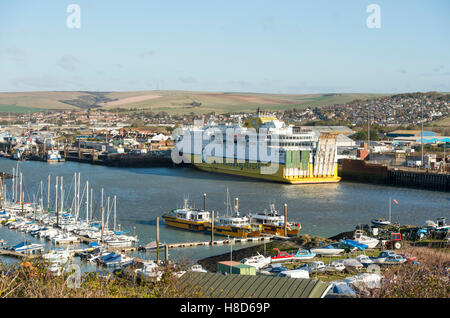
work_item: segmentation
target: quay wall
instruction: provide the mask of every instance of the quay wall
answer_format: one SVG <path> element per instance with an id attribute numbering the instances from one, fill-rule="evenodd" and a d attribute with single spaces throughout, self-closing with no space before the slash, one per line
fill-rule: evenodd
<path id="1" fill-rule="evenodd" d="M 422 189 L 442 191 L 450 191 L 450 174 L 446 173 L 434 173 L 414 171 L 408 171 L 400 169 L 390 169 L 386 166 L 368 163 L 362 160 L 344 159 L 339 168 L 339 174 L 342 178 L 342 181 L 361 182 L 366 183 L 392 185 L 393 186 L 412 187 Z"/>

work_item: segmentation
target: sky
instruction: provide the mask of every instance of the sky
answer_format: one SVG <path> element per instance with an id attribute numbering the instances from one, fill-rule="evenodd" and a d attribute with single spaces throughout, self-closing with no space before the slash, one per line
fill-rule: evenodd
<path id="1" fill-rule="evenodd" d="M 302 94 L 313 93 L 390 93 L 421 91 L 450 91 L 450 0 L 328 0 L 281 0 L 277 1 L 255 0 L 135 0 L 131 1 L 103 0 L 0 0 L 0 92 L 65 90 L 118 91 L 141 90 L 182 90 Z M 72 3 L 79 6 L 79 21 L 75 11 L 67 10 Z M 379 15 L 366 9 L 372 4 L 378 5 Z M 368 20 L 376 22 L 375 27 Z"/>

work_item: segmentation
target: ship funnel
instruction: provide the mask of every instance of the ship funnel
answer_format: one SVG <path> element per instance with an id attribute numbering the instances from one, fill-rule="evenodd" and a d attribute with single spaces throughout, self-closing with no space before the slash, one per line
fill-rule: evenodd
<path id="1" fill-rule="evenodd" d="M 239 215 L 239 205 L 238 200 L 240 199 L 236 198 L 235 199 L 235 212 L 238 217 Z"/>

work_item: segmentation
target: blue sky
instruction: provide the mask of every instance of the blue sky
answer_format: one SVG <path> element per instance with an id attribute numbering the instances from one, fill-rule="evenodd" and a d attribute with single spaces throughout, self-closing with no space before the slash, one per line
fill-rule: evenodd
<path id="1" fill-rule="evenodd" d="M 111 91 L 168 89 L 181 90 L 292 93 L 368 92 L 381 93 L 417 91 L 450 91 L 450 18 L 450 0 L 423 1 L 419 0 L 328 0 L 303 1 L 227 0 L 148 0 L 144 1 L 64 0 L 17 1 L 0 0 L 0 91 L 83 90 Z M 371 29 L 366 26 L 367 6 L 374 3 L 379 5 L 381 10 L 381 29 Z M 69 15 L 66 11 L 69 4 L 78 4 L 81 9 L 81 28 L 67 28 L 66 20 Z"/>

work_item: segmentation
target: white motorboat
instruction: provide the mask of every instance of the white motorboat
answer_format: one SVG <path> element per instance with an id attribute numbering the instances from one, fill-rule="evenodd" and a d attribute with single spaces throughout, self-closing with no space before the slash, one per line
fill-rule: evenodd
<path id="1" fill-rule="evenodd" d="M 257 255 L 247 258 L 242 259 L 241 262 L 241 263 L 255 267 L 258 269 L 260 269 L 266 266 L 271 263 L 271 257 L 265 257 L 262 255 L 258 253 L 257 254 Z"/>
<path id="2" fill-rule="evenodd" d="M 346 269 L 345 268 L 344 264 L 343 264 L 340 262 L 331 262 L 331 263 L 326 265 L 326 271 L 335 272 L 341 272 Z"/>
<path id="3" fill-rule="evenodd" d="M 312 263 L 311 261 L 310 267 L 312 272 L 324 272 L 326 271 L 326 267 L 324 263 L 321 261 L 313 261 Z"/>
<path id="4" fill-rule="evenodd" d="M 367 245 L 369 249 L 370 248 L 374 248 L 378 245 L 380 241 L 378 239 L 367 236 L 360 230 L 356 230 L 355 232 L 354 239 L 356 242 Z"/>
<path id="5" fill-rule="evenodd" d="M 336 248 L 331 244 L 324 247 L 322 247 L 310 249 L 311 252 L 316 254 L 319 255 L 338 255 L 344 252 L 346 250 L 342 248 Z"/>
<path id="6" fill-rule="evenodd" d="M 387 226 L 391 224 L 391 222 L 390 221 L 385 219 L 386 218 L 379 218 L 371 220 L 371 222 L 373 225 L 380 226 Z"/>
<path id="7" fill-rule="evenodd" d="M 149 278 L 155 279 L 159 281 L 163 275 L 163 271 L 160 270 L 158 265 L 153 261 L 147 261 L 143 263 L 142 264 L 142 268 L 139 268 L 135 270 L 136 273 Z"/>
<path id="8" fill-rule="evenodd" d="M 278 274 L 278 277 L 282 277 L 299 278 L 308 279 L 310 278 L 309 273 L 307 270 L 298 269 L 294 269 L 294 270 L 283 271 Z"/>
<path id="9" fill-rule="evenodd" d="M 65 262 L 74 255 L 70 251 L 63 249 L 64 250 L 59 249 L 60 250 L 53 250 L 47 253 L 42 255 L 42 258 L 47 261 L 52 263 L 59 262 Z"/>
<path id="10" fill-rule="evenodd" d="M 375 264 L 375 262 L 366 255 L 360 255 L 356 257 L 356 261 L 357 260 L 364 266 L 369 266 L 373 264 Z"/>
<path id="11" fill-rule="evenodd" d="M 68 233 L 64 233 L 53 237 L 52 242 L 55 244 L 69 244 L 74 243 L 79 241 L 79 238 L 76 236 L 72 235 Z"/>
<path id="12" fill-rule="evenodd" d="M 204 269 L 201 265 L 197 264 L 195 264 L 190 267 L 188 271 L 195 272 L 201 272 L 205 273 L 208 271 Z"/>

